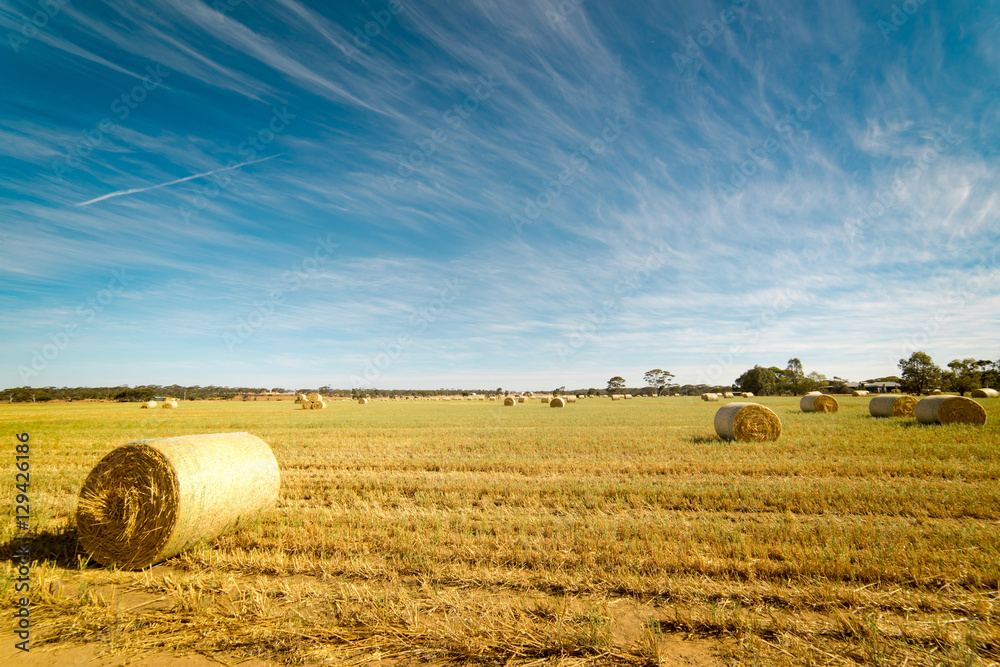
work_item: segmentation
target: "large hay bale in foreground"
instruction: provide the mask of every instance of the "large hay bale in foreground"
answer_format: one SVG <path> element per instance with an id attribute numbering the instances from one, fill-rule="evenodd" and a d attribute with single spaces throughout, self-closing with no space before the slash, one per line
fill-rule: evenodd
<path id="1" fill-rule="evenodd" d="M 717 434 L 723 439 L 743 441 L 771 441 L 776 440 L 780 437 L 782 430 L 780 419 L 772 410 L 760 404 L 743 402 L 736 402 L 720 407 L 714 418 L 714 426 Z"/>
<path id="2" fill-rule="evenodd" d="M 918 403 L 917 399 L 911 396 L 903 395 L 880 395 L 872 398 L 869 403 L 869 411 L 872 417 L 904 417 L 913 416 L 914 406 Z"/>
<path id="3" fill-rule="evenodd" d="M 988 388 L 979 388 L 981 389 L 976 389 L 971 392 L 971 396 L 974 398 L 996 398 L 1000 397 L 1000 392 L 994 389 Z"/>
<path id="4" fill-rule="evenodd" d="M 560 408 L 565 407 L 566 403 L 565 399 L 558 397 L 553 397 L 549 402 L 549 406 L 555 408 Z"/>
<path id="5" fill-rule="evenodd" d="M 513 397 L 508 396 L 504 400 L 504 406 L 515 406 L 517 403 L 516 399 Z"/>
<path id="6" fill-rule="evenodd" d="M 76 517 L 76 528 L 81 546 L 98 562 L 127 569 L 141 569 L 180 553 L 200 541 L 212 539 L 261 512 L 273 508 L 278 500 L 280 477 L 278 465 L 270 447 L 258 437 L 242 432 L 140 440 L 117 448 L 101 459 L 87 477 L 80 492 Z"/>
<path id="7" fill-rule="evenodd" d="M 839 408 L 839 404 L 833 396 L 821 394 L 806 394 L 800 401 L 800 408 L 803 412 L 834 413 L 838 412 Z"/>
<path id="8" fill-rule="evenodd" d="M 869 396 L 869 393 L 867 390 L 855 390 L 853 391 L 852 392 L 852 396 L 857 397 Z"/>
<path id="9" fill-rule="evenodd" d="M 932 396 L 920 399 L 914 408 L 913 414 L 918 421 L 925 424 L 960 424 L 983 425 L 987 422 L 987 412 L 981 405 L 972 399 L 958 396 L 940 395 L 942 396 Z"/>
<path id="10" fill-rule="evenodd" d="M 714 393 L 703 393 L 702 396 L 702 400 L 708 402 L 717 402 L 719 399 L 718 394 Z"/>

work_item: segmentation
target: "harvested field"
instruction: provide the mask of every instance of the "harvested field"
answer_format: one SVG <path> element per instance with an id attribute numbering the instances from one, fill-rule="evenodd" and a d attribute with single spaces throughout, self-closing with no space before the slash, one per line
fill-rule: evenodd
<path id="1" fill-rule="evenodd" d="M 395 402 L 360 410 L 350 402 L 331 402 L 326 410 L 292 413 L 281 402 L 189 403 L 175 412 L 137 410 L 134 404 L 0 405 L 0 421 L 7 433 L 30 433 L 32 528 L 32 661 L 97 651 L 124 657 L 206 655 L 232 666 L 250 658 L 276 664 L 367 663 L 706 665 L 991 665 L 1000 660 L 1000 405 L 987 400 L 988 424 L 921 426 L 912 418 L 872 419 L 866 398 L 840 397 L 840 412 L 822 417 L 799 411 L 798 398 L 754 398 L 780 416 L 784 431 L 778 442 L 720 441 L 712 428 L 717 406 L 705 405 L 697 396 L 665 401 L 584 401 L 566 412 L 534 402 L 511 411 L 498 402 Z M 78 548 L 71 520 L 81 483 L 96 462 L 118 445 L 144 438 L 246 430 L 269 443 L 282 470 L 278 510 L 143 572 L 112 570 L 87 561 Z M 13 484 L 3 489 L 7 623 L 14 607 Z M 14 654 L 11 640 L 0 655 L 7 663 Z"/>

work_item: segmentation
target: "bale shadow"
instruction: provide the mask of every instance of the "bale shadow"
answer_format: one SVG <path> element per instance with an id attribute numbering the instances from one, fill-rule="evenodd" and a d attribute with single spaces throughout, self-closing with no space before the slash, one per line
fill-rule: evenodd
<path id="1" fill-rule="evenodd" d="M 0 544 L 0 559 L 10 561 L 20 557 L 18 552 L 27 545 L 30 561 L 50 561 L 63 568 L 75 569 L 79 567 L 79 561 L 78 556 L 87 556 L 80 548 L 75 528 L 65 527 L 57 531 L 45 531 L 31 535 L 29 540 L 19 539 L 12 539 L 5 543 Z M 88 560 L 88 567 L 98 567 Z"/>
<path id="2" fill-rule="evenodd" d="M 694 444 L 716 444 L 724 442 L 724 440 L 717 436 L 691 436 L 690 441 Z"/>

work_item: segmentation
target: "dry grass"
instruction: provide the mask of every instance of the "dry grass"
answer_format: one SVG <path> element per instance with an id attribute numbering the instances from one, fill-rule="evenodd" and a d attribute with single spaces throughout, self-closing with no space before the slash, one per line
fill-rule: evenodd
<path id="1" fill-rule="evenodd" d="M 720 442 L 713 433 L 714 408 L 694 397 L 662 401 L 585 401 L 566 413 L 534 403 L 512 412 L 496 402 L 375 402 L 362 412 L 350 403 L 331 403 L 327 410 L 291 414 L 282 403 L 191 403 L 175 413 L 139 412 L 129 405 L 91 404 L 1 407 L 0 419 L 6 431 L 31 433 L 34 542 L 33 650 L 93 642 L 123 653 L 185 650 L 265 657 L 291 664 L 385 660 L 463 664 L 669 664 L 676 636 L 712 641 L 718 664 L 803 665 L 986 666 L 1000 661 L 1000 431 L 992 402 L 987 426 L 919 425 L 911 418 L 875 419 L 867 414 L 867 398 L 841 398 L 840 413 L 822 417 L 800 412 L 796 399 L 755 398 L 778 414 L 785 429 L 780 442 Z M 283 486 L 277 513 L 142 573 L 105 569 L 79 560 L 71 520 L 81 482 L 97 460 L 117 445 L 142 438 L 247 429 L 271 444 L 282 470 Z M 14 495 L 4 488 L 4 540 L 9 558 Z M 7 560 L 3 590 L 6 609 L 11 609 L 13 564 Z"/>

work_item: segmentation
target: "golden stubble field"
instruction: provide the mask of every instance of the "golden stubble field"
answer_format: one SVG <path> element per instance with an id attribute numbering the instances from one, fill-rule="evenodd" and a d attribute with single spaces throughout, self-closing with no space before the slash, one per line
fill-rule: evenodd
<path id="1" fill-rule="evenodd" d="M 141 410 L 134 404 L 0 405 L 8 473 L 3 489 L 4 606 L 10 628 L 14 604 L 14 434 L 30 433 L 33 548 L 30 663 L 13 649 L 13 630 L 0 652 L 0 662 L 15 657 L 24 664 L 64 664 L 68 660 L 106 656 L 89 664 L 168 664 L 172 655 L 189 664 L 415 663 L 698 665 L 996 665 L 1000 654 L 1000 399 L 983 399 L 990 416 L 986 427 L 918 425 L 914 420 L 869 418 L 866 398 L 839 397 L 839 414 L 801 414 L 797 398 L 756 398 L 780 415 L 785 433 L 776 444 L 728 443 L 716 438 L 711 421 L 718 406 L 693 398 L 587 399 L 559 410 L 535 403 L 403 401 L 331 402 L 326 410 L 303 411 L 286 402 L 182 403 L 178 410 Z M 112 448 L 136 439 L 247 430 L 271 444 L 283 474 L 278 511 L 243 529 L 142 572 L 118 571 L 96 566 L 77 550 L 72 520 L 78 491 L 90 468 Z"/>

